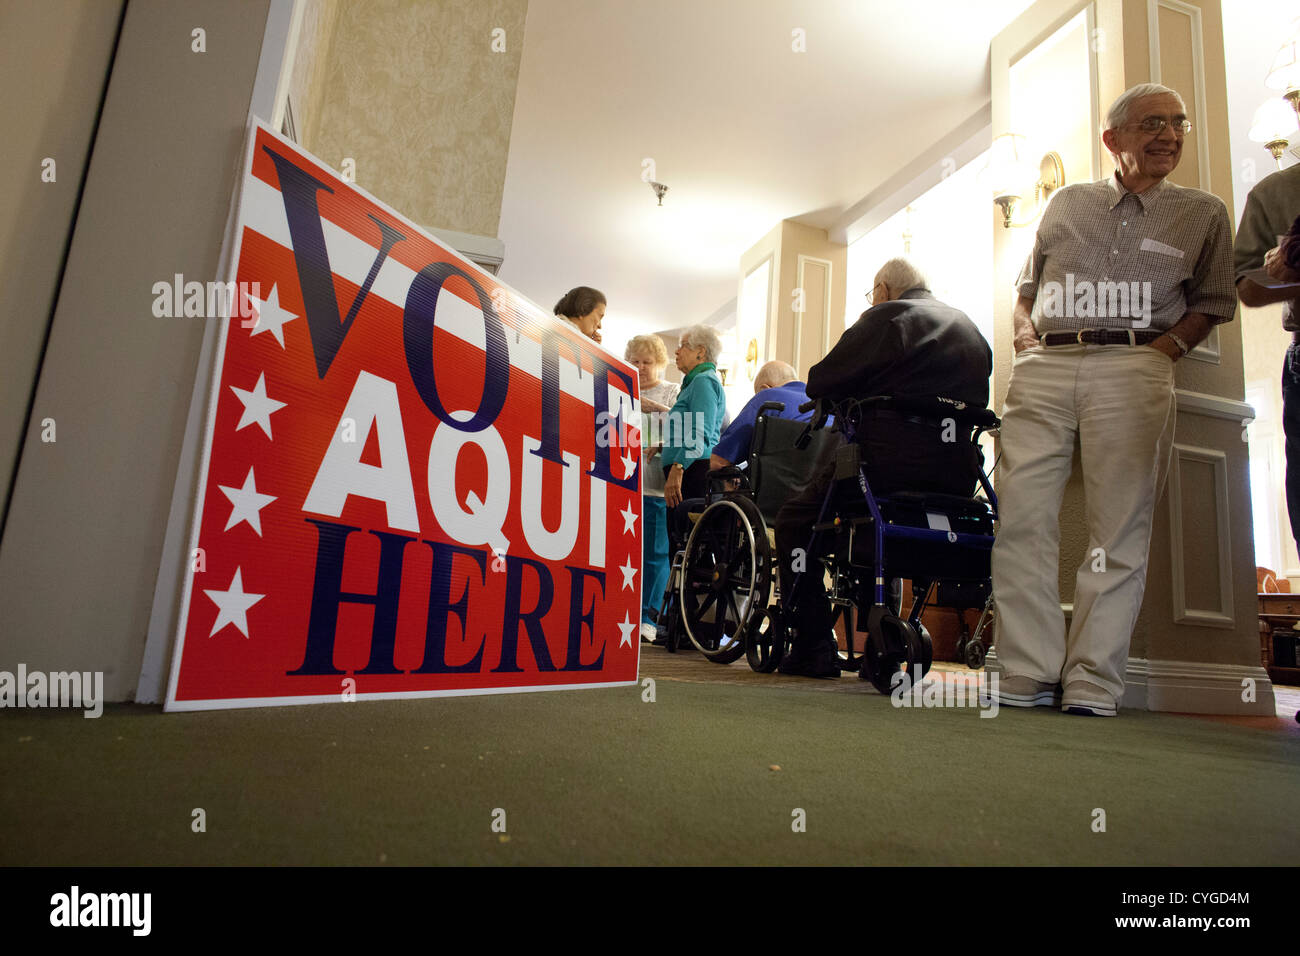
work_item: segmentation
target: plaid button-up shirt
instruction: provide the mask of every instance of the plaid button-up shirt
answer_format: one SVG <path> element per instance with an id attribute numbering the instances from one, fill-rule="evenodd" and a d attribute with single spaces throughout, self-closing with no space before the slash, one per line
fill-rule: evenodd
<path id="1" fill-rule="evenodd" d="M 1163 180 L 1140 194 L 1127 191 L 1114 175 L 1104 180 L 1064 187 L 1052 197 L 1038 229 L 1035 244 L 1016 282 L 1018 294 L 1035 300 L 1030 319 L 1039 333 L 1097 328 L 1138 328 L 1169 329 L 1190 312 L 1204 313 L 1213 325 L 1232 319 L 1236 304 L 1232 249 L 1232 226 L 1225 205 L 1218 197 L 1200 190 L 1181 187 Z"/>

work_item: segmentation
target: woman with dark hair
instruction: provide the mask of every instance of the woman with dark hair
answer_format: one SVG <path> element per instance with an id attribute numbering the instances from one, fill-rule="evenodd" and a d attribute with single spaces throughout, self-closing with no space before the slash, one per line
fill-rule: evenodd
<path id="1" fill-rule="evenodd" d="M 554 314 L 573 324 L 580 332 L 597 343 L 601 343 L 600 325 L 606 310 L 606 299 L 602 292 L 590 287 L 581 286 L 572 289 L 564 295 L 554 308 Z"/>

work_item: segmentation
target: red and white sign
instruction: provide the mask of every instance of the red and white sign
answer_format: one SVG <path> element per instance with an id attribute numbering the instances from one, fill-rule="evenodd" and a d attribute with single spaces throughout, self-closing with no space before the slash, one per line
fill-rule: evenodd
<path id="1" fill-rule="evenodd" d="M 635 683 L 638 666 L 642 551 L 637 374 L 631 367 L 468 262 L 259 123 L 250 135 L 239 196 L 234 279 L 241 290 L 259 286 L 251 318 L 222 319 L 181 617 L 165 704 L 175 710 L 568 688 Z"/>

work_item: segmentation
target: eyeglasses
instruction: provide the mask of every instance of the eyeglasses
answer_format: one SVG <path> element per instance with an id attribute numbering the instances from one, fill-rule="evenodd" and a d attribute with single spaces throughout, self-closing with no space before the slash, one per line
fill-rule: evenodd
<path id="1" fill-rule="evenodd" d="M 1185 135 L 1191 131 L 1193 125 L 1186 119 L 1172 121 L 1159 117 L 1148 117 L 1139 123 L 1133 124 L 1126 124 L 1120 128 L 1139 129 L 1143 133 L 1148 135 L 1161 133 L 1167 126 L 1171 126 L 1176 134 Z"/>
<path id="2" fill-rule="evenodd" d="M 885 284 L 881 282 L 877 282 L 870 291 L 866 293 L 866 299 L 868 307 L 871 307 L 874 303 L 874 292 L 883 285 Z"/>

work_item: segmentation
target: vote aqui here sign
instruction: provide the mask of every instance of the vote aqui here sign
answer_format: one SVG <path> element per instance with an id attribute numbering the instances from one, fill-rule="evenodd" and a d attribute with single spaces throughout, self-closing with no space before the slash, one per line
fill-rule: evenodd
<path id="1" fill-rule="evenodd" d="M 178 632 L 166 700 L 168 711 L 631 684 L 637 680 L 641 594 L 641 519 L 638 379 L 634 370 L 259 123 L 250 132 L 238 197 L 233 279 L 238 290 L 257 290 L 222 320 Z"/>

